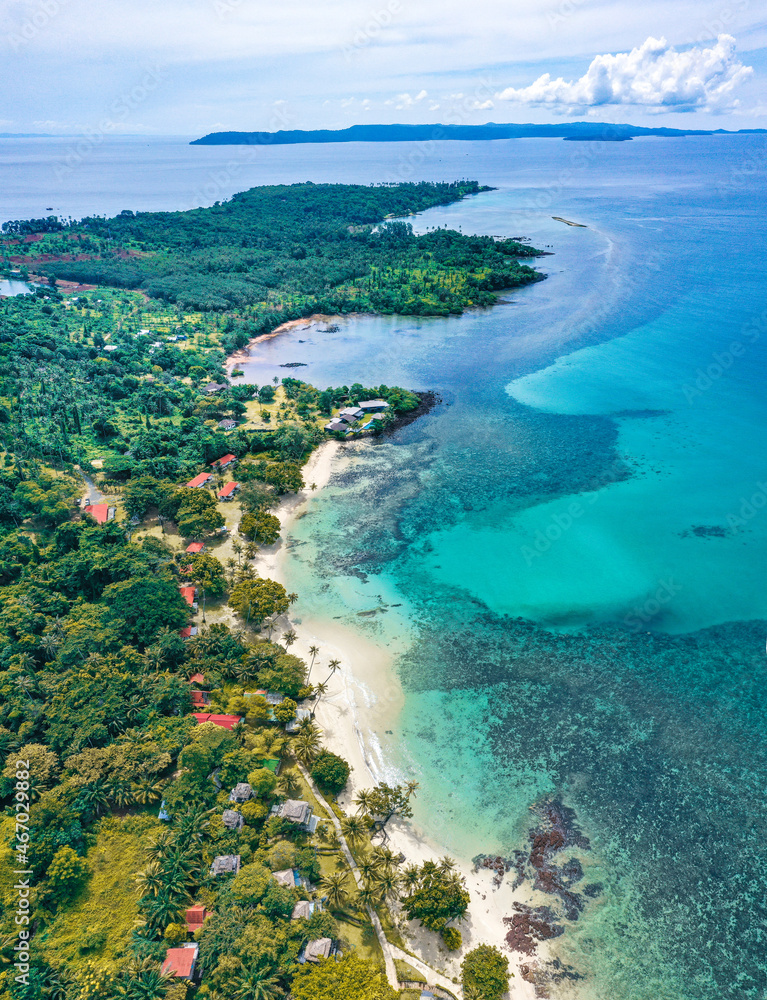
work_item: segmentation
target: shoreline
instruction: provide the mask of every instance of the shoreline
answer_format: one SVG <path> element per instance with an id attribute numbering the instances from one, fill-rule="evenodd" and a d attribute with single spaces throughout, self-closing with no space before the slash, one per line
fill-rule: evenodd
<path id="1" fill-rule="evenodd" d="M 344 811 L 355 811 L 352 802 L 358 791 L 382 780 L 403 780 L 392 776 L 375 734 L 386 731 L 399 714 L 405 698 L 393 667 L 398 649 L 384 648 L 346 626 L 326 620 L 288 614 L 280 621 L 279 628 L 292 628 L 298 637 L 290 650 L 311 663 L 310 645 L 321 647 L 310 675 L 310 683 L 324 678 L 329 658 L 341 660 L 339 671 L 328 680 L 328 693 L 317 706 L 316 719 L 328 748 L 344 757 L 352 767 L 349 784 L 338 800 Z M 472 900 L 466 917 L 458 926 L 465 942 L 458 953 L 447 953 L 440 936 L 412 922 L 405 926 L 409 950 L 441 974 L 460 979 L 460 960 L 467 951 L 481 943 L 496 944 L 509 959 L 511 978 L 509 997 L 513 1000 L 535 1000 L 535 987 L 522 978 L 521 966 L 531 966 L 546 956 L 541 945 L 535 957 L 509 951 L 504 940 L 508 930 L 502 918 L 512 916 L 514 903 L 535 903 L 529 888 L 514 889 L 507 880 L 499 888 L 493 885 L 494 872 L 486 869 L 475 871 L 470 859 L 457 859 L 457 868 L 464 877 Z M 291 527 L 305 510 L 309 500 L 327 486 L 343 461 L 353 462 L 354 453 L 345 454 L 340 442 L 330 439 L 319 446 L 303 468 L 305 482 L 316 484 L 316 491 L 306 487 L 301 493 L 285 498 L 274 512 L 281 524 L 281 539 L 276 545 L 262 548 L 253 562 L 257 572 L 285 585 L 287 549 L 284 540 Z M 437 859 L 447 851 L 410 821 L 397 821 L 388 825 L 390 847 L 404 855 L 408 863 Z M 407 623 L 403 621 L 402 647 L 408 644 Z"/>
<path id="2" fill-rule="evenodd" d="M 257 344 L 268 341 L 285 332 L 296 329 L 308 329 L 320 322 L 332 324 L 344 318 L 340 316 L 315 313 L 309 316 L 287 321 L 281 324 L 271 331 L 250 339 L 246 345 L 234 352 L 225 359 L 224 366 L 228 370 L 235 368 L 240 364 L 250 359 L 250 348 Z M 350 313 L 349 316 L 358 315 Z"/>

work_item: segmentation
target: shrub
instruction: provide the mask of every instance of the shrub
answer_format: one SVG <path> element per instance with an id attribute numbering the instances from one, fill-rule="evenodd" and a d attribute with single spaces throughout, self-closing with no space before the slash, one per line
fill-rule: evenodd
<path id="1" fill-rule="evenodd" d="M 499 1000 L 509 990 L 509 962 L 507 957 L 503 955 L 497 947 L 483 944 L 475 948 L 467 954 L 462 963 L 462 986 L 465 992 L 471 989 L 483 1000 Z"/>
<path id="2" fill-rule="evenodd" d="M 323 750 L 316 759 L 311 770 L 312 777 L 323 790 L 329 791 L 333 794 L 338 794 L 345 786 L 348 780 L 351 768 L 347 761 L 328 750 Z"/>
<path id="3" fill-rule="evenodd" d="M 459 929 L 452 927 L 445 927 L 442 931 L 442 937 L 446 947 L 450 951 L 456 951 L 460 949 L 462 944 L 462 936 Z"/>

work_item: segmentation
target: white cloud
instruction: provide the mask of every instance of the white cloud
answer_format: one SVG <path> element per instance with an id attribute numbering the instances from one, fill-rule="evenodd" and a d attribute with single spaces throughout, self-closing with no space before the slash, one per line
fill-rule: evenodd
<path id="1" fill-rule="evenodd" d="M 680 53 L 664 39 L 648 38 L 641 46 L 623 53 L 597 55 L 582 78 L 570 82 L 544 74 L 528 87 L 505 89 L 496 96 L 501 100 L 568 111 L 608 105 L 634 105 L 666 111 L 706 110 L 717 111 L 732 109 L 739 103 L 733 96 L 734 89 L 752 74 L 753 70 L 740 62 L 735 51 L 735 38 L 722 33 L 711 47 L 698 46 Z"/>
<path id="2" fill-rule="evenodd" d="M 415 97 L 408 93 L 400 93 L 397 97 L 395 106 L 397 110 L 401 110 L 409 108 L 421 102 L 428 97 L 428 92 L 422 89 Z M 393 102 L 386 102 L 387 104 Z"/>
<path id="3" fill-rule="evenodd" d="M 476 111 L 493 109 L 495 106 L 494 102 L 489 99 L 482 102 L 477 100 L 471 105 L 471 109 Z"/>

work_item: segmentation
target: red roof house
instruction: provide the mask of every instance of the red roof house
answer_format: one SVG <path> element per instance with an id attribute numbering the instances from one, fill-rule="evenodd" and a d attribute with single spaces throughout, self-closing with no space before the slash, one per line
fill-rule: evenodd
<path id="1" fill-rule="evenodd" d="M 193 609 L 195 605 L 196 589 L 194 586 L 179 586 L 180 593 L 189 605 Z"/>
<path id="2" fill-rule="evenodd" d="M 234 494 L 239 488 L 240 484 L 237 482 L 231 481 L 224 486 L 218 493 L 219 500 L 228 500 L 232 498 Z"/>
<path id="3" fill-rule="evenodd" d="M 199 950 L 199 946 L 195 943 L 168 949 L 161 971 L 165 975 L 171 974 L 180 978 L 192 979 L 194 973 L 194 969 Z"/>
<path id="4" fill-rule="evenodd" d="M 106 503 L 100 503 L 102 504 L 88 505 L 84 508 L 86 513 L 92 516 L 98 523 L 103 524 L 115 518 L 116 512 L 116 508 Z"/>
<path id="5" fill-rule="evenodd" d="M 178 632 L 182 639 L 187 639 L 197 635 L 198 631 L 197 626 L 188 626 Z"/>
<path id="6" fill-rule="evenodd" d="M 220 471 L 236 462 L 236 456 L 233 454 L 228 454 L 211 463 L 211 467 Z"/>
<path id="7" fill-rule="evenodd" d="M 201 473 L 186 484 L 186 488 L 199 488 L 204 486 L 213 479 L 212 474 Z"/>
<path id="8" fill-rule="evenodd" d="M 206 907 L 202 905 L 196 905 L 186 909 L 185 918 L 188 932 L 193 933 L 203 926 L 205 918 L 207 914 Z"/>
<path id="9" fill-rule="evenodd" d="M 211 722 L 217 725 L 230 730 L 241 721 L 241 717 L 236 715 L 197 713 L 192 713 L 199 725 L 206 722 Z"/>
<path id="10" fill-rule="evenodd" d="M 197 672 L 190 676 L 189 681 L 190 683 L 203 684 L 205 683 L 205 675 L 200 672 Z"/>
<path id="11" fill-rule="evenodd" d="M 205 550 L 205 544 L 201 542 L 191 542 L 186 548 L 185 552 L 192 554 L 197 554 Z"/>
<path id="12" fill-rule="evenodd" d="M 197 690 L 192 690 L 191 695 L 193 706 L 196 708 L 204 709 L 206 705 L 208 705 L 210 701 L 210 693 L 208 692 Z"/>

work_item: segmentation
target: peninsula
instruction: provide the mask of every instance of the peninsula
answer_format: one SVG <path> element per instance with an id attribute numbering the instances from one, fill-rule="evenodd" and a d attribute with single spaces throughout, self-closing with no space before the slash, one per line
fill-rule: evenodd
<path id="1" fill-rule="evenodd" d="M 0 848 L 5 870 L 20 869 L 31 888 L 22 947 L 22 983 L 46 996 L 124 998 L 240 997 L 353 1000 L 409 999 L 428 986 L 448 997 L 491 983 L 480 995 L 494 1000 L 509 988 L 509 958 L 491 944 L 466 945 L 460 928 L 478 889 L 451 859 L 392 851 L 391 827 L 409 818 L 418 786 L 368 779 L 351 743 L 330 742 L 322 702 L 341 661 L 318 644 L 305 646 L 286 615 L 297 597 L 267 570 L 290 508 L 328 478 L 326 456 L 350 438 L 376 435 L 427 410 L 434 398 L 395 386 L 360 384 L 316 388 L 292 376 L 248 386 L 226 367 L 226 355 L 298 317 L 356 311 L 442 316 L 493 303 L 498 290 L 535 283 L 544 276 L 523 262 L 540 254 L 527 243 L 436 229 L 417 236 L 406 216 L 488 190 L 468 182 L 373 186 L 300 184 L 252 189 L 209 209 L 63 221 L 53 217 L 5 223 L 0 248 L 4 275 L 33 282 L 29 293 L 0 300 L 0 644 L 0 743 L 2 747 Z M 413 953 L 425 942 L 463 960 L 451 978 Z M 13 961 L 14 913 L 7 907 L 0 928 L 8 958 Z M 0 995 L 16 995 L 10 962 L 0 974 Z"/>
<path id="2" fill-rule="evenodd" d="M 714 130 L 682 129 L 593 122 L 567 122 L 558 124 L 505 124 L 489 123 L 481 125 L 427 124 L 391 124 L 357 125 L 338 130 L 280 130 L 275 132 L 253 131 L 235 131 L 215 132 L 192 141 L 190 145 L 223 145 L 227 144 L 274 145 L 302 143 L 431 141 L 460 140 L 482 141 L 517 138 L 550 138 L 601 141 L 622 141 L 642 136 L 681 137 L 693 135 L 742 134 L 767 131 L 762 129 L 745 129 L 735 133 L 722 129 Z"/>

